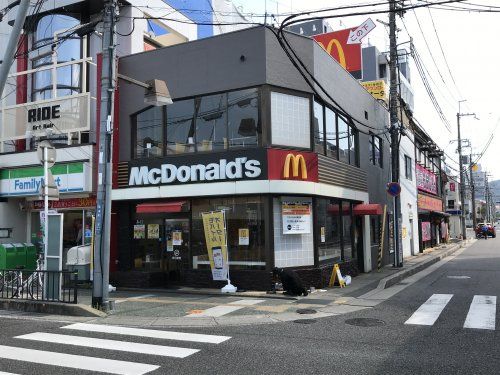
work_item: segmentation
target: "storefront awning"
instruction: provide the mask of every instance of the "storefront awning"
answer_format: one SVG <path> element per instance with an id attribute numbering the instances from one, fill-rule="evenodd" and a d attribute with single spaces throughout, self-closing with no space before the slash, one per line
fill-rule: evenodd
<path id="1" fill-rule="evenodd" d="M 152 203 L 148 203 L 138 204 L 136 207 L 136 213 L 171 213 L 182 212 L 182 207 L 187 201 L 173 201 L 175 202 Z"/>
<path id="2" fill-rule="evenodd" d="M 381 215 L 383 212 L 382 206 L 379 204 L 358 204 L 353 207 L 353 214 L 356 215 Z"/>

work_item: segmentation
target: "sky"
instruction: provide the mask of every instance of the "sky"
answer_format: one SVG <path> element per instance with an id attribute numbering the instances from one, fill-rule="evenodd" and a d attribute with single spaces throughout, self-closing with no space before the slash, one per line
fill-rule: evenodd
<path id="1" fill-rule="evenodd" d="M 411 37 L 428 73 L 430 84 L 436 98 L 451 126 L 451 132 L 447 130 L 433 106 L 415 66 L 411 60 L 411 83 L 415 93 L 415 107 L 414 116 L 435 141 L 448 155 L 446 162 L 457 170 L 457 114 L 459 110 L 458 100 L 467 100 L 460 105 L 460 114 L 476 114 L 476 116 L 461 116 L 461 139 L 469 139 L 472 146 L 472 153 L 480 153 L 487 143 L 491 135 L 495 135 L 484 155 L 478 163 L 492 175 L 490 179 L 500 179 L 500 90 L 500 48 L 498 48 L 497 25 L 500 20 L 500 13 L 481 13 L 422 8 L 407 11 L 402 18 L 397 17 L 398 43 L 409 41 Z M 382 1 L 376 0 L 232 0 L 246 13 L 264 14 L 267 7 L 267 13 L 278 14 L 335 7 L 336 6 L 375 3 Z M 387 14 L 344 17 L 328 20 L 334 30 L 356 27 L 369 17 L 373 20 L 389 21 Z M 362 42 L 377 46 L 380 51 L 387 51 L 389 45 L 388 30 L 381 22 L 375 22 L 377 26 Z M 500 7 L 500 0 L 469 0 L 474 4 Z M 406 5 L 424 3 L 419 0 L 405 0 Z M 471 148 L 465 148 L 464 153 L 470 153 Z"/>

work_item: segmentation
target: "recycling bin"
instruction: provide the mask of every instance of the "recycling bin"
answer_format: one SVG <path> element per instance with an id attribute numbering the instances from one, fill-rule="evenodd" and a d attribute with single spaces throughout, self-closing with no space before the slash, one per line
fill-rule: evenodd
<path id="1" fill-rule="evenodd" d="M 34 244 L 30 243 L 24 243 L 24 244 L 26 251 L 26 257 L 25 266 L 27 270 L 35 270 L 37 266 L 37 250 Z"/>
<path id="2" fill-rule="evenodd" d="M 16 260 L 16 249 L 13 244 L 10 243 L 2 244 L 5 251 L 5 255 L 4 260 L 5 258 L 5 263 L 4 267 L 1 268 L 6 269 L 14 269 L 16 265 L 15 266 Z"/>
<path id="3" fill-rule="evenodd" d="M 24 244 L 22 243 L 14 243 L 13 245 L 15 248 L 15 252 L 13 268 L 20 268 L 18 267 L 26 268 L 26 249 Z"/>

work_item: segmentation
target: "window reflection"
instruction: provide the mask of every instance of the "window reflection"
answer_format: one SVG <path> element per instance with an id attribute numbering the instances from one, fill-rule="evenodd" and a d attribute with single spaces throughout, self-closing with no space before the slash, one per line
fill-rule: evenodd
<path id="1" fill-rule="evenodd" d="M 349 260 L 353 258 L 352 233 L 352 222 L 351 203 L 347 202 L 342 202 L 342 227 L 343 249 L 343 260 Z"/>
<path id="2" fill-rule="evenodd" d="M 338 200 L 318 198 L 317 201 L 317 211 L 319 231 L 318 250 L 319 261 L 330 260 L 341 260 L 340 224 L 339 205 Z"/>
<path id="3" fill-rule="evenodd" d="M 167 154 L 176 154 L 194 152 L 195 148 L 194 111 L 194 100 L 192 99 L 175 102 L 167 107 L 167 141 Z"/>
<path id="4" fill-rule="evenodd" d="M 253 147 L 259 144 L 260 125 L 259 118 L 259 110 L 258 89 L 247 89 L 228 93 L 228 136 L 229 138 L 228 147 Z"/>
<path id="5" fill-rule="evenodd" d="M 326 108 L 325 112 L 326 134 L 326 149 L 327 155 L 332 157 L 337 158 L 337 138 L 336 121 L 336 117 L 334 112 L 330 108 Z"/>
<path id="6" fill-rule="evenodd" d="M 195 100 L 196 120 L 196 142 L 198 151 L 211 151 L 226 148 L 227 144 L 226 123 L 227 109 L 226 100 L 226 94 L 218 94 L 220 95 L 215 95 L 198 98 Z"/>
<path id="7" fill-rule="evenodd" d="M 135 116 L 136 132 L 136 138 L 135 157 L 153 157 L 162 156 L 163 152 L 163 111 L 162 107 L 151 107 Z"/>
<path id="8" fill-rule="evenodd" d="M 325 138 L 324 129 L 324 125 L 323 106 L 319 103 L 315 101 L 314 104 L 314 138 L 315 148 L 316 152 L 323 154 L 324 152 L 324 136 Z"/>
<path id="9" fill-rule="evenodd" d="M 338 122 L 339 154 L 339 160 L 346 163 L 349 163 L 349 127 L 346 121 L 342 117 L 338 116 Z"/>

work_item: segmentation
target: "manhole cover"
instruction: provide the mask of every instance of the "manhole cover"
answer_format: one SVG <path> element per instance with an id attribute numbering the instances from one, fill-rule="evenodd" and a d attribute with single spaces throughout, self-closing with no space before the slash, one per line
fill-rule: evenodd
<path id="1" fill-rule="evenodd" d="M 313 309 L 298 309 L 297 311 L 296 309 L 296 313 L 301 314 L 315 314 L 317 311 Z"/>
<path id="2" fill-rule="evenodd" d="M 313 319 L 298 319 L 300 320 L 296 320 L 292 321 L 295 323 L 302 324 L 312 324 L 317 322 L 317 320 Z"/>
<path id="3" fill-rule="evenodd" d="M 345 323 L 350 325 L 363 327 L 367 327 L 382 326 L 386 324 L 383 320 L 371 318 L 356 318 L 352 319 L 349 319 L 345 321 Z"/>

